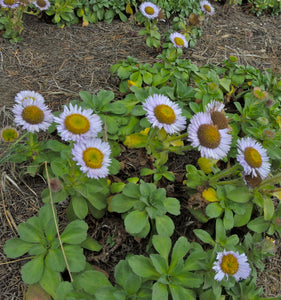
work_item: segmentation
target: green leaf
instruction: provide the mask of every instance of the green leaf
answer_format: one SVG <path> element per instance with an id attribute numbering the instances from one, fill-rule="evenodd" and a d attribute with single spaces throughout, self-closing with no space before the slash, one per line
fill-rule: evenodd
<path id="1" fill-rule="evenodd" d="M 189 250 L 191 246 L 190 244 L 185 237 L 180 237 L 176 242 L 174 245 L 171 258 L 170 269 L 171 270 L 175 267 L 179 260 L 185 256 Z"/>
<path id="2" fill-rule="evenodd" d="M 222 220 L 218 218 L 216 221 L 216 242 L 225 240 L 226 236 L 226 231 Z"/>
<path id="3" fill-rule="evenodd" d="M 73 292 L 73 287 L 71 283 L 66 281 L 62 281 L 64 282 L 60 282 L 57 289 L 56 294 L 57 294 L 57 298 L 54 299 L 66 299 L 66 297 L 72 290 Z"/>
<path id="4" fill-rule="evenodd" d="M 75 214 L 79 219 L 83 219 L 87 216 L 88 212 L 88 205 L 86 200 L 82 196 L 78 197 L 77 196 L 73 196 L 71 200 L 71 204 L 69 205 L 72 205 L 73 210 Z"/>
<path id="5" fill-rule="evenodd" d="M 234 225 L 234 221 L 233 214 L 231 210 L 226 208 L 225 211 L 223 221 L 224 226 L 226 230 L 228 230 L 232 229 Z"/>
<path id="6" fill-rule="evenodd" d="M 168 269 L 168 264 L 164 257 L 163 257 L 158 254 L 150 254 L 150 258 L 157 272 L 161 273 L 159 274 L 163 274 L 167 273 Z"/>
<path id="7" fill-rule="evenodd" d="M 54 299 L 56 299 L 56 291 L 62 279 L 60 273 L 56 272 L 52 270 L 47 266 L 45 266 L 43 274 L 39 283 L 53 298 Z M 41 298 L 37 298 L 39 299 L 41 300 Z"/>
<path id="8" fill-rule="evenodd" d="M 178 300 L 187 299 L 192 300 L 192 298 L 186 298 L 186 295 L 185 290 L 182 286 L 174 285 L 170 284 L 169 287 L 172 297 L 173 300 Z M 195 299 L 194 297 L 193 299 Z"/>
<path id="9" fill-rule="evenodd" d="M 133 207 L 137 200 L 136 199 L 127 197 L 122 194 L 116 194 L 111 200 L 110 205 L 109 203 L 110 211 L 121 213 L 123 213 L 129 210 Z"/>
<path id="10" fill-rule="evenodd" d="M 67 226 L 61 235 L 61 239 L 63 243 L 74 244 L 79 244 L 86 239 L 87 235 L 88 226 L 87 223 L 81 220 L 77 220 L 73 221 L 69 224 Z"/>
<path id="11" fill-rule="evenodd" d="M 152 279 L 157 279 L 160 275 L 155 269 L 150 259 L 141 255 L 137 256 L 138 255 L 135 255 L 128 258 L 128 262 L 133 271 L 139 276 L 142 277 Z"/>
<path id="12" fill-rule="evenodd" d="M 104 105 L 103 111 L 107 112 L 111 112 L 111 113 L 119 115 L 127 113 L 126 112 L 126 107 L 119 101 L 117 101 L 106 105 L 105 107 Z"/>
<path id="13" fill-rule="evenodd" d="M 220 216 L 223 212 L 223 208 L 221 207 L 219 203 L 215 202 L 208 204 L 205 211 L 207 216 L 210 218 L 216 218 Z"/>
<path id="14" fill-rule="evenodd" d="M 40 281 L 41 278 L 44 270 L 44 254 L 42 254 L 34 258 L 25 264 L 21 269 L 22 278 L 24 282 L 28 284 L 32 284 Z"/>
<path id="15" fill-rule="evenodd" d="M 175 227 L 175 226 L 172 220 L 169 216 L 165 215 L 161 215 L 163 216 L 156 216 L 155 220 L 156 222 L 156 229 L 158 234 L 161 235 L 165 235 L 170 236 L 173 234 Z"/>
<path id="16" fill-rule="evenodd" d="M 168 212 L 171 214 L 175 215 L 179 215 L 180 213 L 180 203 L 178 199 L 170 197 L 168 197 L 163 199 L 163 204 L 167 211 Z"/>
<path id="17" fill-rule="evenodd" d="M 193 272 L 189 272 L 185 271 L 175 277 L 177 278 L 176 279 L 180 281 L 184 287 L 191 288 L 199 288 L 203 281 L 203 279 L 200 274 L 196 274 Z"/>
<path id="18" fill-rule="evenodd" d="M 64 248 L 65 253 L 69 266 L 71 272 L 78 272 L 83 271 L 86 265 L 86 259 L 83 253 L 83 248 L 77 245 L 65 245 Z"/>
<path id="19" fill-rule="evenodd" d="M 137 184 L 129 182 L 125 187 L 123 191 L 123 194 L 128 197 L 139 199 L 140 197 L 140 193 L 139 186 Z"/>
<path id="20" fill-rule="evenodd" d="M 56 177 L 61 177 L 65 174 L 68 174 L 69 172 L 69 170 L 68 166 L 65 161 L 60 160 L 62 159 L 58 159 L 56 160 L 52 160 L 51 164 L 51 168 Z"/>
<path id="21" fill-rule="evenodd" d="M 228 93 L 230 89 L 231 79 L 226 78 L 222 78 L 218 81 L 220 81 L 220 86 L 224 88 Z"/>
<path id="22" fill-rule="evenodd" d="M 152 290 L 152 300 L 168 300 L 168 292 L 167 285 L 157 282 L 155 283 L 154 284 Z"/>
<path id="23" fill-rule="evenodd" d="M 12 238 L 14 239 L 7 240 L 4 246 L 4 251 L 6 255 L 10 258 L 15 258 L 21 256 L 27 252 L 28 252 L 31 247 L 33 244 L 22 240 L 19 238 Z"/>
<path id="24" fill-rule="evenodd" d="M 268 221 L 271 220 L 274 214 L 274 205 L 272 200 L 269 196 L 265 196 L 263 197 L 264 199 L 264 220 Z"/>
<path id="25" fill-rule="evenodd" d="M 145 211 L 140 211 L 136 210 L 131 212 L 125 217 L 124 223 L 126 228 L 126 229 L 129 233 L 133 235 L 138 233 L 141 232 L 148 222 L 148 217 Z"/>
<path id="26" fill-rule="evenodd" d="M 250 202 L 245 204 L 246 206 L 246 210 L 244 214 L 242 215 L 235 214 L 234 217 L 234 226 L 236 227 L 240 227 L 245 225 L 250 221 L 252 213 L 253 203 Z"/>
<path id="27" fill-rule="evenodd" d="M 41 238 L 40 234 L 37 229 L 32 226 L 31 224 L 27 223 L 20 223 L 18 227 L 18 234 L 19 234 L 21 239 L 24 241 L 32 243 L 39 243 L 41 242 Z"/>
<path id="28" fill-rule="evenodd" d="M 152 243 L 156 251 L 164 258 L 168 261 L 169 254 L 171 249 L 171 239 L 167 236 L 157 235 L 153 235 L 152 238 Z"/>
<path id="29" fill-rule="evenodd" d="M 65 268 L 65 263 L 63 255 L 61 250 L 60 248 L 58 249 L 49 249 L 48 254 L 47 254 L 45 259 L 45 263 L 51 270 L 59 272 L 63 272 Z"/>
<path id="30" fill-rule="evenodd" d="M 199 239 L 205 243 L 209 244 L 213 246 L 215 246 L 215 242 L 214 241 L 208 232 L 205 231 L 201 229 L 195 229 L 194 232 L 195 234 Z"/>
<path id="31" fill-rule="evenodd" d="M 103 246 L 102 245 L 97 242 L 99 241 L 97 241 L 91 237 L 87 237 L 86 240 L 85 240 L 80 244 L 81 246 L 82 247 L 89 250 L 98 252 L 99 251 L 101 250 Z"/>
<path id="32" fill-rule="evenodd" d="M 252 193 L 250 192 L 248 188 L 240 187 L 242 188 L 236 188 L 231 190 L 227 190 L 226 194 L 227 198 L 235 202 L 241 203 L 245 203 L 249 201 L 252 197 Z"/>
<path id="33" fill-rule="evenodd" d="M 257 217 L 257 218 L 250 221 L 247 226 L 249 229 L 255 232 L 260 233 L 266 232 L 270 225 L 270 222 L 265 220 L 263 216 L 259 216 L 261 217 Z"/>
<path id="34" fill-rule="evenodd" d="M 94 295 L 96 291 L 100 288 L 107 286 L 110 287 L 111 285 L 104 273 L 93 270 L 88 270 L 90 271 L 86 271 L 79 275 L 78 280 L 79 284 L 85 291 L 91 295 Z"/>

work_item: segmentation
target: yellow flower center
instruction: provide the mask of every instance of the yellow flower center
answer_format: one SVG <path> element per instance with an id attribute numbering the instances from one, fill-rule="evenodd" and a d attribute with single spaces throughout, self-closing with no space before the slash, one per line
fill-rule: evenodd
<path id="1" fill-rule="evenodd" d="M 239 265 L 236 257 L 231 254 L 228 254 L 223 256 L 222 261 L 220 266 L 222 270 L 225 274 L 233 275 L 237 273 Z"/>
<path id="2" fill-rule="evenodd" d="M 104 155 L 103 154 L 99 149 L 92 147 L 90 147 L 83 151 L 83 159 L 87 167 L 94 169 L 98 169 L 101 168 L 103 160 Z"/>
<path id="3" fill-rule="evenodd" d="M 5 128 L 7 129 L 3 129 L 3 131 L 1 133 L 2 139 L 7 142 L 11 142 L 15 140 L 18 136 L 18 134 L 17 130 L 16 130 L 12 128 Z"/>
<path id="4" fill-rule="evenodd" d="M 202 6 L 204 7 L 204 8 L 207 12 L 211 12 L 211 7 L 208 5 L 206 4 Z"/>
<path id="5" fill-rule="evenodd" d="M 148 6 L 146 7 L 145 7 L 144 11 L 149 15 L 153 15 L 155 12 L 153 8 L 153 7 Z"/>
<path id="6" fill-rule="evenodd" d="M 211 118 L 214 124 L 215 125 L 219 128 L 217 129 L 224 129 L 228 127 L 228 121 L 226 117 L 223 112 L 218 111 L 214 111 L 212 112 L 211 113 Z"/>
<path id="7" fill-rule="evenodd" d="M 184 40 L 183 39 L 179 37 L 175 37 L 174 40 L 175 44 L 179 46 L 184 46 Z"/>
<path id="8" fill-rule="evenodd" d="M 220 143 L 221 137 L 218 129 L 217 126 L 210 124 L 202 124 L 199 128 L 197 132 L 198 138 L 201 146 L 202 146 L 213 149 L 218 147 Z"/>
<path id="9" fill-rule="evenodd" d="M 169 124 L 169 125 L 174 123 L 176 119 L 176 116 L 174 110 L 169 106 L 164 104 L 160 104 L 154 108 L 154 113 L 157 119 L 160 123 Z"/>
<path id="10" fill-rule="evenodd" d="M 253 168 L 257 168 L 261 167 L 262 163 L 262 159 L 260 154 L 257 150 L 252 147 L 247 147 L 244 151 L 244 157 L 249 166 Z"/>
<path id="11" fill-rule="evenodd" d="M 22 116 L 23 120 L 30 124 L 39 124 L 43 122 L 44 118 L 44 113 L 40 108 L 35 105 L 29 105 L 25 107 L 22 112 Z"/>
<path id="12" fill-rule="evenodd" d="M 88 119 L 84 116 L 80 114 L 71 114 L 65 118 L 65 125 L 66 129 L 75 134 L 82 134 L 87 133 L 90 127 L 90 123 Z"/>
<path id="13" fill-rule="evenodd" d="M 12 5 L 16 2 L 13 0 L 4 0 L 4 4 L 8 5 Z"/>
<path id="14" fill-rule="evenodd" d="M 44 0 L 37 0 L 36 2 L 39 7 L 45 7 L 46 5 L 46 1 Z"/>

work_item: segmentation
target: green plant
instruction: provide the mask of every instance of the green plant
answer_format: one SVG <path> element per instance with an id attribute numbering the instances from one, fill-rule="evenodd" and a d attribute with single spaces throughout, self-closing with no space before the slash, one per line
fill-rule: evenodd
<path id="1" fill-rule="evenodd" d="M 174 224 L 171 218 L 166 213 L 177 215 L 180 213 L 179 208 L 180 210 L 179 202 L 177 199 L 170 197 L 166 197 L 166 192 L 164 188 L 157 189 L 154 184 L 141 181 L 140 184 L 128 183 L 123 189 L 121 194 L 117 194 L 111 199 L 109 207 L 110 211 L 121 213 L 124 215 L 124 223 L 127 231 L 132 235 L 139 237 L 146 237 L 152 229 L 152 234 L 156 233 L 170 236 L 173 234 L 174 228 Z"/>

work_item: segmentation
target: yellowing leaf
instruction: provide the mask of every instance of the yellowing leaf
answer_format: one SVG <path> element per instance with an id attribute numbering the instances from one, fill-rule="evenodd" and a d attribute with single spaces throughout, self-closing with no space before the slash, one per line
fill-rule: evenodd
<path id="1" fill-rule="evenodd" d="M 146 146 L 147 141 L 148 137 L 147 136 L 140 133 L 135 133 L 130 135 L 125 138 L 124 145 L 130 148 L 141 148 Z"/>
<path id="2" fill-rule="evenodd" d="M 129 2 L 128 2 L 126 6 L 126 9 L 125 10 L 127 14 L 131 14 L 132 16 L 133 12 L 133 11 Z"/>

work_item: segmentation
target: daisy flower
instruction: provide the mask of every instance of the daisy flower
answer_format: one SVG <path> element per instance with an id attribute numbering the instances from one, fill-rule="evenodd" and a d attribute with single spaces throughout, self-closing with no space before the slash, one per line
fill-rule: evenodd
<path id="1" fill-rule="evenodd" d="M 8 126 L 4 128 L 0 131 L 0 140 L 4 141 L 5 142 L 12 142 L 16 139 L 17 139 L 19 135 L 18 130 L 17 132 L 16 128 L 15 128 Z"/>
<path id="2" fill-rule="evenodd" d="M 225 250 L 222 252 L 218 252 L 216 257 L 217 261 L 214 262 L 213 269 L 216 273 L 214 279 L 221 282 L 226 275 L 227 280 L 229 275 L 234 277 L 237 282 L 241 279 L 246 279 L 250 276 L 251 269 L 248 262 L 247 261 L 247 257 L 244 253 L 240 254 L 237 252 L 229 251 L 225 251 Z"/>
<path id="3" fill-rule="evenodd" d="M 182 47 L 186 48 L 188 47 L 188 43 L 185 36 L 183 34 L 176 32 L 170 34 L 170 39 L 173 44 L 175 48 L 184 48 Z"/>
<path id="4" fill-rule="evenodd" d="M 38 1 L 34 1 L 33 3 L 39 10 L 44 11 L 42 10 L 47 10 L 50 6 L 50 2 L 47 0 L 36 0 Z"/>
<path id="5" fill-rule="evenodd" d="M 154 19 L 158 17 L 160 10 L 161 9 L 154 4 L 150 2 L 143 2 L 140 6 L 139 8 L 141 12 L 146 18 L 150 19 Z"/>
<path id="6" fill-rule="evenodd" d="M 225 157 L 230 149 L 231 139 L 232 141 L 232 135 L 228 134 L 229 130 L 228 128 L 223 129 L 219 129 L 218 126 L 213 123 L 210 113 L 199 112 L 192 117 L 190 121 L 188 128 L 188 139 L 193 147 L 198 147 L 202 157 L 205 157 L 209 159 L 220 159 Z"/>
<path id="7" fill-rule="evenodd" d="M 246 137 L 237 141 L 238 148 L 238 152 L 237 159 L 240 164 L 244 169 L 245 175 L 251 175 L 252 177 L 256 177 L 260 176 L 262 180 L 267 177 L 270 171 L 270 166 L 269 159 L 267 155 L 266 151 L 262 146 L 262 145 L 250 137 Z"/>
<path id="8" fill-rule="evenodd" d="M 208 104 L 206 106 L 206 112 L 210 113 L 212 121 L 218 128 L 218 129 L 222 129 L 229 128 L 228 124 L 228 120 L 224 113 L 224 105 L 222 102 L 214 100 L 213 100 Z"/>
<path id="9" fill-rule="evenodd" d="M 206 0 L 202 0 L 204 1 L 200 1 L 201 10 L 205 13 L 212 16 L 213 14 L 214 16 L 215 10 L 211 4 Z"/>
<path id="10" fill-rule="evenodd" d="M 17 0 L 0 0 L 0 5 L 4 8 L 14 8 L 19 6 L 19 4 Z"/>
<path id="11" fill-rule="evenodd" d="M 95 138 L 102 129 L 102 123 L 100 118 L 97 114 L 93 114 L 93 111 L 90 109 L 84 109 L 84 110 L 76 105 L 72 106 L 70 103 L 69 108 L 66 105 L 63 112 L 59 116 L 54 118 L 55 122 L 58 123 L 57 129 L 61 136 L 62 140 L 69 141 L 80 142 L 87 139 L 91 138 Z"/>
<path id="12" fill-rule="evenodd" d="M 143 105 L 144 110 L 147 111 L 146 116 L 148 120 L 152 125 L 152 127 L 158 127 L 159 129 L 163 128 L 168 134 L 176 133 L 182 131 L 186 126 L 186 117 L 182 116 L 182 112 L 178 104 L 174 103 L 167 97 L 163 95 L 157 94 L 148 97 Z"/>
<path id="13" fill-rule="evenodd" d="M 82 172 L 87 174 L 87 177 L 96 179 L 103 178 L 107 176 L 109 172 L 108 167 L 110 165 L 111 161 L 110 157 L 111 151 L 109 144 L 107 142 L 103 142 L 99 139 L 92 139 L 87 141 L 84 143 L 76 143 L 72 150 L 73 160 L 75 160 L 80 167 L 80 169 Z"/>
<path id="14" fill-rule="evenodd" d="M 26 99 L 22 104 L 18 104 L 14 105 L 13 110 L 12 110 L 15 116 L 14 120 L 16 124 L 21 126 L 29 132 L 37 132 L 41 129 L 46 131 L 53 121 L 53 116 L 51 112 L 47 106 L 38 99 L 32 100 L 34 99 Z"/>
<path id="15" fill-rule="evenodd" d="M 16 94 L 15 98 L 15 102 L 18 103 L 22 104 L 25 100 L 30 99 L 32 99 L 34 101 L 36 99 L 39 101 L 44 102 L 44 99 L 42 95 L 34 91 L 31 91 L 25 90 Z"/>

